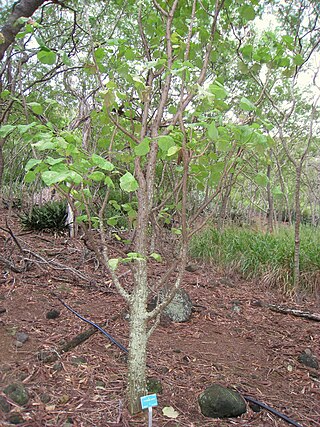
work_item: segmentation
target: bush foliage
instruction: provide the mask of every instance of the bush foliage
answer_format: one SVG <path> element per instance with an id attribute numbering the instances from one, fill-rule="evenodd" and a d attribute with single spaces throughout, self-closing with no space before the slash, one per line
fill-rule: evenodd
<path id="1" fill-rule="evenodd" d="M 28 230 L 33 230 L 40 231 L 44 230 L 57 231 L 62 231 L 66 229 L 66 220 L 67 216 L 66 203 L 64 202 L 50 201 L 41 206 L 34 206 L 29 214 L 24 214 L 21 218 L 21 222 L 24 228 Z"/>

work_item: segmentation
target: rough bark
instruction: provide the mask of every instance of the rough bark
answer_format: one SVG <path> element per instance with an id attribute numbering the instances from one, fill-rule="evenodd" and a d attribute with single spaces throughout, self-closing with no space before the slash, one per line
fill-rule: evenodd
<path id="1" fill-rule="evenodd" d="M 301 178 L 302 166 L 301 161 L 296 168 L 295 196 L 295 210 L 296 214 L 295 223 L 295 231 L 294 236 L 295 234 L 294 255 L 294 286 L 297 292 L 300 284 L 300 229 L 301 217 L 300 196 Z"/>
<path id="2" fill-rule="evenodd" d="M 38 8 L 44 4 L 47 0 L 21 0 L 15 4 L 10 15 L 8 16 L 7 20 L 1 29 L 0 34 L 0 62 L 3 58 L 5 53 L 8 48 L 14 41 L 16 36 L 25 24 L 21 23 L 18 23 L 19 18 L 26 17 L 31 17 Z"/>

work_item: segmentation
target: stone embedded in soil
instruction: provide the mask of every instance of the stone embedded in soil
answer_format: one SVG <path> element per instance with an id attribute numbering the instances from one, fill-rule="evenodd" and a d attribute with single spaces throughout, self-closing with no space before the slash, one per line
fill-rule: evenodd
<path id="1" fill-rule="evenodd" d="M 48 311 L 46 314 L 46 318 L 49 319 L 55 319 L 59 317 L 60 315 L 60 311 L 58 310 L 53 309 L 53 310 Z"/>
<path id="2" fill-rule="evenodd" d="M 190 298 L 188 293 L 183 289 L 178 289 L 178 290 L 173 299 L 163 311 L 164 316 L 174 322 L 180 323 L 181 322 L 185 322 L 189 321 L 192 314 L 193 304 Z M 158 297 L 155 297 L 148 306 L 148 309 L 152 310 L 156 306 Z M 167 290 L 163 289 L 159 294 L 159 302 L 162 302 L 166 294 Z"/>
<path id="3" fill-rule="evenodd" d="M 199 268 L 199 267 L 195 264 L 190 264 L 186 266 L 185 270 L 189 272 L 195 272 L 200 269 Z"/>
<path id="4" fill-rule="evenodd" d="M 246 412 L 246 404 L 244 400 L 240 394 L 234 390 L 232 390 L 217 384 L 213 384 L 200 394 L 198 400 L 201 411 L 204 416 L 212 418 L 223 418 L 236 417 Z"/>
<path id="5" fill-rule="evenodd" d="M 85 357 L 79 356 L 81 357 L 74 357 L 71 359 L 71 363 L 75 366 L 79 366 L 87 363 L 87 361 Z"/>
<path id="6" fill-rule="evenodd" d="M 47 393 L 43 393 L 40 395 L 40 399 L 42 403 L 46 404 L 50 402 L 51 400 L 51 396 Z"/>
<path id="7" fill-rule="evenodd" d="M 47 363 L 55 362 L 58 358 L 59 356 L 57 352 L 53 350 L 52 351 L 46 350 L 42 350 L 38 352 L 37 356 L 38 360 L 42 362 Z"/>
<path id="8" fill-rule="evenodd" d="M 9 385 L 4 389 L 4 393 L 13 401 L 17 404 L 21 406 L 23 406 L 27 404 L 29 400 L 29 396 L 27 391 L 23 384 L 19 383 L 13 383 Z"/>
<path id="9" fill-rule="evenodd" d="M 21 424 L 24 423 L 24 420 L 21 414 L 19 413 L 12 413 L 8 418 L 9 423 L 15 425 Z"/>
<path id="10" fill-rule="evenodd" d="M 0 396 L 0 411 L 7 413 L 10 412 L 11 406 L 6 400 L 3 396 Z"/>
<path id="11" fill-rule="evenodd" d="M 305 349 L 298 357 L 298 361 L 308 367 L 315 369 L 319 369 L 319 363 L 317 357 L 312 354 L 310 350 L 311 349 Z"/>
<path id="12" fill-rule="evenodd" d="M 21 343 L 23 344 L 24 343 L 29 340 L 29 335 L 27 333 L 23 332 L 17 332 L 15 335 L 16 340 Z"/>
<path id="13" fill-rule="evenodd" d="M 153 394 L 153 393 L 157 394 L 161 394 L 163 391 L 163 387 L 161 382 L 159 379 L 152 377 L 148 377 L 147 380 L 147 389 L 148 393 Z"/>

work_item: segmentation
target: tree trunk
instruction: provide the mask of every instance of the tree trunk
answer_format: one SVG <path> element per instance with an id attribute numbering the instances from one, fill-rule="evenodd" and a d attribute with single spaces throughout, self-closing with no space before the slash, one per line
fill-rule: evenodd
<path id="1" fill-rule="evenodd" d="M 43 5 L 47 0 L 21 0 L 14 3 L 12 11 L 7 20 L 4 24 L 1 29 L 0 36 L 0 60 L 2 60 L 6 51 L 10 45 L 14 42 L 16 36 L 20 31 L 25 24 L 17 22 L 19 18 L 26 17 L 31 17 L 35 11 Z"/>
<path id="2" fill-rule="evenodd" d="M 270 179 L 271 175 L 271 167 L 270 163 L 267 167 L 267 174 L 268 180 L 267 189 L 268 209 L 268 232 L 271 233 L 273 232 L 273 226 L 274 210 L 273 199 L 271 191 Z"/>
<path id="3" fill-rule="evenodd" d="M 300 198 L 300 194 L 301 178 L 302 166 L 300 162 L 296 167 L 296 171 L 295 194 L 295 209 L 296 215 L 295 222 L 294 237 L 295 241 L 294 248 L 294 270 L 293 274 L 294 280 L 294 285 L 295 291 L 298 291 L 300 284 L 300 229 L 301 217 Z"/>
<path id="4" fill-rule="evenodd" d="M 141 411 L 140 401 L 140 397 L 146 394 L 146 362 L 147 340 L 147 299 L 148 295 L 147 280 L 147 265 L 146 260 L 136 260 L 136 270 L 134 274 L 135 288 L 130 307 L 130 329 L 129 344 L 128 367 L 128 387 L 127 394 L 130 414 L 134 414 Z"/>

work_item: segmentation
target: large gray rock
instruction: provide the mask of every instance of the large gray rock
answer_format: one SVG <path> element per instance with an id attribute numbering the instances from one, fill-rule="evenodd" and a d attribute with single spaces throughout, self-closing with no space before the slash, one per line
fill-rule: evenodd
<path id="1" fill-rule="evenodd" d="M 187 322 L 190 318 L 192 313 L 193 305 L 191 300 L 187 292 L 182 289 L 178 289 L 173 299 L 164 310 L 163 313 L 164 316 L 174 322 Z M 148 310 L 152 311 L 151 310 L 155 308 L 158 302 L 160 303 L 164 300 L 166 295 L 170 291 L 165 288 L 160 291 L 158 296 L 152 299 L 152 300 L 148 305 Z"/>
<path id="2" fill-rule="evenodd" d="M 173 299 L 164 310 L 164 315 L 174 322 L 185 322 L 189 321 L 192 313 L 193 304 L 187 292 L 183 289 L 178 289 L 178 290 Z"/>
<path id="3" fill-rule="evenodd" d="M 217 384 L 213 384 L 200 394 L 198 400 L 201 411 L 204 416 L 212 418 L 221 418 L 236 417 L 246 412 L 246 404 L 244 400 L 241 395 L 237 392 Z"/>
<path id="4" fill-rule="evenodd" d="M 317 357 L 314 355 L 312 353 L 310 349 L 305 349 L 298 357 L 298 361 L 306 366 L 307 366 L 314 369 L 319 369 L 319 363 Z"/>

